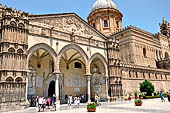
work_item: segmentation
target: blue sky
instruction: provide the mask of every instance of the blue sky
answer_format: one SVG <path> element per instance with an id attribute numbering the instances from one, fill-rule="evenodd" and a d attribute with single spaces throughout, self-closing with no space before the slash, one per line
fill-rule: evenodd
<path id="1" fill-rule="evenodd" d="M 165 17 L 166 20 L 170 22 L 170 0 L 114 0 L 114 1 L 122 14 L 123 14 L 123 27 L 130 25 L 132 25 L 152 33 L 156 33 L 159 32 L 159 23 L 162 22 L 162 17 Z M 93 4 L 96 0 L 0 0 L 0 2 L 3 6 L 6 5 L 13 8 L 19 9 L 23 11 L 29 12 L 31 14 L 44 14 L 61 13 L 65 13 L 74 12 L 87 21 L 87 17 Z"/>

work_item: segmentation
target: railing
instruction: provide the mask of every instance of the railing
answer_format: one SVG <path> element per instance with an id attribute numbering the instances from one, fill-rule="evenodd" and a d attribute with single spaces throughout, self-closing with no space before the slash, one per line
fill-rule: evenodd
<path id="1" fill-rule="evenodd" d="M 25 96 L 26 84 L 26 83 L 9 82 L 8 82 L 0 82 L 0 103 L 13 102 L 21 102 L 26 100 Z"/>

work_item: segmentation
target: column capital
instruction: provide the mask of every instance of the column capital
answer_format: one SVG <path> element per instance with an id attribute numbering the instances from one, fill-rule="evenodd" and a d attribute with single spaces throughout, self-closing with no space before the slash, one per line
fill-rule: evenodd
<path id="1" fill-rule="evenodd" d="M 88 75 L 90 74 L 86 75 L 85 76 L 88 81 L 90 81 L 92 77 L 92 75 Z"/>

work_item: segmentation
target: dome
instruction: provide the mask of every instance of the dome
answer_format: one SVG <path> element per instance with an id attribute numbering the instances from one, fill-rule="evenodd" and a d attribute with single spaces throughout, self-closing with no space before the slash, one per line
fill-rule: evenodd
<path id="1" fill-rule="evenodd" d="M 91 11 L 92 12 L 98 9 L 103 8 L 111 8 L 118 9 L 115 3 L 111 0 L 96 0 L 96 1 L 93 5 Z"/>

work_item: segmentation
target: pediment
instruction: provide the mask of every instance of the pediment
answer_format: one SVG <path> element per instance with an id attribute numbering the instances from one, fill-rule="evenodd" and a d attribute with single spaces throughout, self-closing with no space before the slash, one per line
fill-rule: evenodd
<path id="1" fill-rule="evenodd" d="M 68 14 L 57 14 L 41 15 L 33 15 L 29 17 L 29 20 L 31 24 L 37 23 L 37 22 L 45 24 L 49 26 L 54 27 L 54 29 L 64 32 L 70 32 L 75 34 L 76 35 L 82 36 L 88 38 L 92 38 L 93 35 L 93 39 L 101 41 L 104 41 L 108 38 L 100 32 L 98 31 L 77 15 L 74 13 L 70 13 Z"/>

